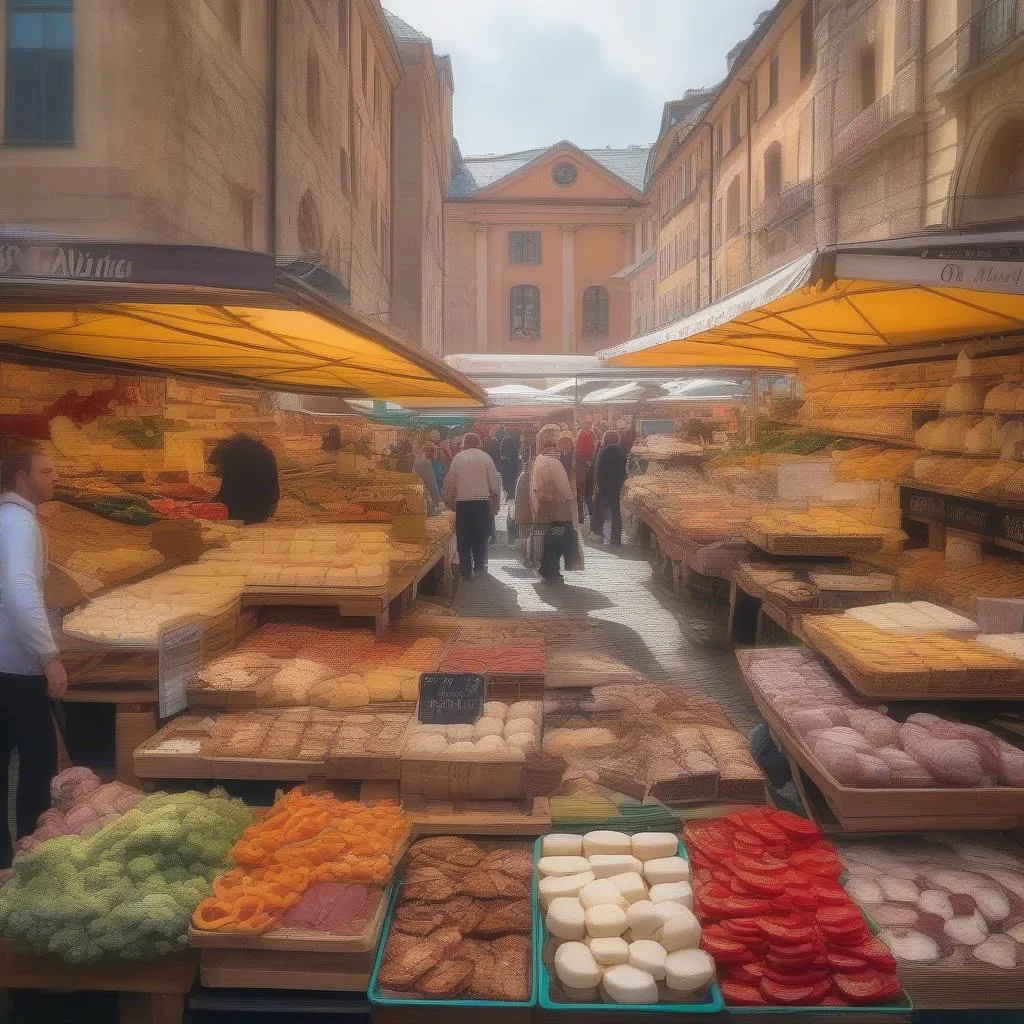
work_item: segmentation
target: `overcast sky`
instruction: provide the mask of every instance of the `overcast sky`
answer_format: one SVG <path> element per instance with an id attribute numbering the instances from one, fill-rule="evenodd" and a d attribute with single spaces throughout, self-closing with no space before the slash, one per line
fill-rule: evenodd
<path id="1" fill-rule="evenodd" d="M 686 88 L 715 84 L 725 73 L 725 54 L 752 31 L 755 15 L 772 6 L 771 0 L 385 0 L 385 6 L 412 26 L 432 38 L 436 54 L 451 54 L 455 83 L 455 129 L 463 154 L 507 152 L 549 145 L 564 138 L 586 148 L 647 143 L 656 139 L 663 102 L 680 96 Z"/>

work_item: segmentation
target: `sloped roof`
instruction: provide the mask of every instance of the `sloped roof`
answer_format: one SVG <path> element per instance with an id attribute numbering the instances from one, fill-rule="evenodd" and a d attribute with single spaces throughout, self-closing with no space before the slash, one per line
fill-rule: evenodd
<path id="1" fill-rule="evenodd" d="M 389 11 L 385 9 L 384 15 L 396 43 L 411 41 L 418 42 L 430 42 L 429 38 Z"/>
<path id="2" fill-rule="evenodd" d="M 447 194 L 450 199 L 464 199 L 497 182 L 558 147 L 568 143 L 560 142 L 553 146 L 505 154 L 462 157 L 458 154 L 453 164 L 452 180 Z M 585 149 L 579 150 L 625 183 L 638 190 L 643 191 L 646 165 L 650 148 L 647 144 L 622 148 Z"/>

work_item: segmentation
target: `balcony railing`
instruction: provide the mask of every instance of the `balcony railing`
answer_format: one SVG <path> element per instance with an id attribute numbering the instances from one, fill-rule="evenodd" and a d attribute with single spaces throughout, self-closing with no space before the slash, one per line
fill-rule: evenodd
<path id="1" fill-rule="evenodd" d="M 956 32 L 933 49 L 928 57 L 932 67 L 932 79 L 934 91 L 940 93 L 945 92 L 958 85 L 962 79 L 994 57 L 1008 50 L 1012 43 L 1024 43 L 1024 0 L 994 0 L 958 28 Z"/>
<path id="2" fill-rule="evenodd" d="M 765 199 L 761 206 L 754 210 L 751 216 L 751 231 L 756 232 L 765 231 L 800 213 L 812 205 L 813 195 L 813 181 L 807 180 L 786 188 L 776 195 Z"/>
<path id="3" fill-rule="evenodd" d="M 891 131 L 918 112 L 919 106 L 918 72 L 919 62 L 914 61 L 902 70 L 895 78 L 892 89 L 869 105 L 837 132 L 833 145 L 833 160 L 836 165 L 841 165 L 860 155 L 881 141 Z"/>

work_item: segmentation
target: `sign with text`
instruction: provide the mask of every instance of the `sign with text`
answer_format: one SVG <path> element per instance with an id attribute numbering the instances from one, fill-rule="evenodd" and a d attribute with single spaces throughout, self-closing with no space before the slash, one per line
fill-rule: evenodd
<path id="1" fill-rule="evenodd" d="M 187 707 L 187 687 L 195 678 L 202 667 L 203 628 L 198 620 L 178 623 L 163 630 L 159 638 L 158 661 L 158 680 L 159 718 L 164 719 L 184 711 Z"/>
<path id="2" fill-rule="evenodd" d="M 485 679 L 480 675 L 463 673 L 435 674 L 421 674 L 419 688 L 418 720 L 424 724 L 474 724 L 482 715 L 485 693 Z"/>

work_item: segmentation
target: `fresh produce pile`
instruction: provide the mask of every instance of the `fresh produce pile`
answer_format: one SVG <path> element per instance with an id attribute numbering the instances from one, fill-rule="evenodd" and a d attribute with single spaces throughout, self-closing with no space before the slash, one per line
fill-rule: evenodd
<path id="1" fill-rule="evenodd" d="M 15 845 L 16 850 L 28 852 L 35 849 L 46 840 L 65 835 L 89 836 L 136 806 L 144 796 L 142 792 L 119 781 L 103 784 L 98 776 L 88 768 L 72 767 L 58 774 L 51 782 L 51 797 L 54 805 L 41 815 L 35 832 L 17 841 Z"/>
<path id="2" fill-rule="evenodd" d="M 902 989 L 887 945 L 871 934 L 859 910 L 838 880 L 845 868 L 837 855 L 812 822 L 792 814 L 764 809 L 741 812 L 721 818 L 688 822 L 683 830 L 691 861 L 695 912 L 703 927 L 702 947 L 717 961 L 726 1006 L 811 1005 L 836 1006 L 898 1003 Z"/>
<path id="3" fill-rule="evenodd" d="M 879 839 L 868 842 L 841 841 L 838 848 L 849 876 L 843 881 L 847 891 L 881 929 L 878 937 L 885 942 L 900 964 L 935 966 L 954 969 L 984 963 L 1010 972 L 1024 962 L 1024 861 L 1019 846 L 1000 836 L 941 834 L 920 838 Z"/>
<path id="4" fill-rule="evenodd" d="M 523 638 L 513 645 L 501 646 L 478 646 L 458 645 L 450 647 L 442 659 L 438 670 L 444 672 L 494 675 L 544 674 L 547 668 L 546 647 L 542 638 Z"/>
<path id="5" fill-rule="evenodd" d="M 390 880 L 397 858 L 410 830 L 399 806 L 386 800 L 371 806 L 351 801 L 343 802 L 328 793 L 309 794 L 300 786 L 280 797 L 256 822 L 246 829 L 230 851 L 237 867 L 213 881 L 214 894 L 196 906 L 192 923 L 199 930 L 261 934 L 275 926 L 314 887 L 326 883 L 384 886 Z M 316 893 L 312 899 L 321 904 L 326 893 Z"/>
<path id="6" fill-rule="evenodd" d="M 171 795 L 159 793 L 143 798 L 138 805 L 89 836 L 70 835 L 53 838 L 15 857 L 13 878 L 0 890 L 0 934 L 28 953 L 55 955 L 71 963 L 82 964 L 105 959 L 148 959 L 186 948 L 188 921 L 195 907 L 210 891 L 210 881 L 226 867 L 229 849 L 252 818 L 243 803 L 215 789 L 208 795 L 192 792 Z"/>
<path id="7" fill-rule="evenodd" d="M 530 998 L 532 916 L 530 894 L 532 858 L 525 845 L 506 845 L 486 850 L 471 841 L 458 837 L 437 836 L 420 840 L 410 848 L 395 914 L 385 944 L 377 984 L 388 993 L 408 993 L 411 999 L 445 999 L 466 998 L 490 1001 L 525 1002 Z"/>
<path id="8" fill-rule="evenodd" d="M 876 709 L 854 703 L 808 650 L 789 648 L 766 648 L 748 652 L 746 673 L 749 683 L 794 732 L 825 771 L 843 786 L 914 788 L 933 786 L 970 787 L 1001 785 L 1019 787 L 1024 785 L 1024 752 L 981 728 L 925 713 L 911 714 L 903 724 Z M 967 641 L 927 635 L 919 639 L 967 646 Z M 804 620 L 807 628 L 827 616 L 817 616 Z M 905 642 L 906 637 L 887 637 Z"/>
<path id="9" fill-rule="evenodd" d="M 689 863 L 678 855 L 678 838 L 674 834 L 652 832 L 633 835 L 604 830 L 579 835 L 553 834 L 543 837 L 537 870 L 539 899 L 545 912 L 545 929 L 553 940 L 545 945 L 545 958 L 552 965 L 566 1001 L 647 1004 L 690 1001 L 700 996 L 715 976 L 715 962 L 700 948 L 701 926 L 694 914 Z"/>

